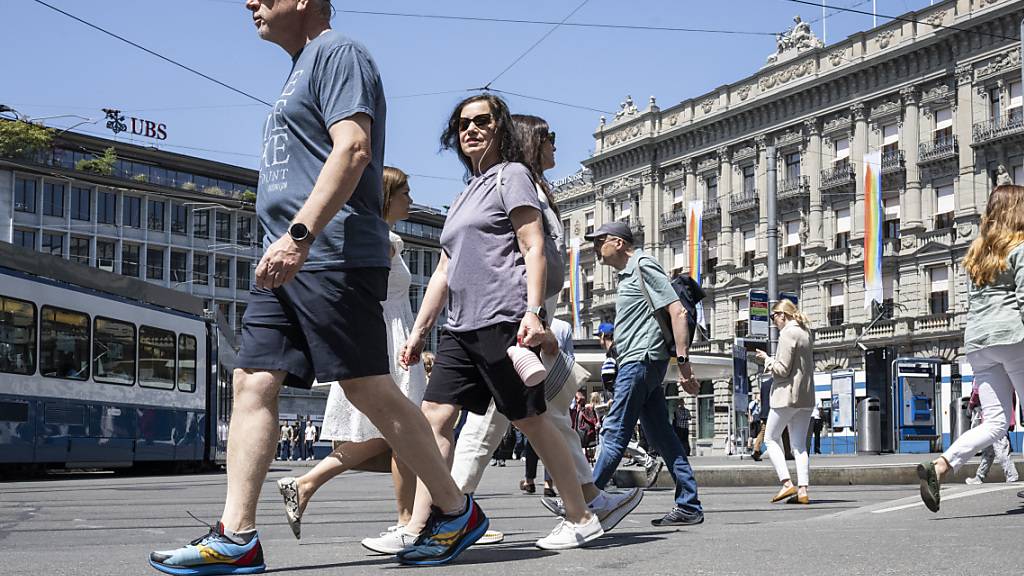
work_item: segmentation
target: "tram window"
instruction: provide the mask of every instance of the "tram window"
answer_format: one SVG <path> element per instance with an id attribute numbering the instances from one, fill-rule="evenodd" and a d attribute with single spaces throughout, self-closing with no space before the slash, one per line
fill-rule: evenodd
<path id="1" fill-rule="evenodd" d="M 135 381 L 136 362 L 135 358 L 136 342 L 136 330 L 134 324 L 98 317 L 94 321 L 94 339 L 93 366 L 94 378 L 97 382 L 129 385 L 133 385 Z"/>
<path id="2" fill-rule="evenodd" d="M 35 373 L 36 365 L 35 353 L 36 349 L 36 307 L 30 302 L 0 296 L 0 372 L 17 374 L 30 375 Z"/>
<path id="3" fill-rule="evenodd" d="M 185 392 L 194 392 L 196 388 L 197 344 L 197 339 L 193 336 L 182 334 L 178 340 L 178 390 Z"/>
<path id="4" fill-rule="evenodd" d="M 147 326 L 141 326 L 139 330 L 139 381 L 141 386 L 154 388 L 173 389 L 175 385 L 176 356 L 175 351 L 176 340 L 174 332 Z"/>
<path id="5" fill-rule="evenodd" d="M 89 376 L 89 316 L 79 312 L 43 305 L 41 312 L 40 333 L 40 370 L 43 376 L 76 380 L 87 380 Z"/>

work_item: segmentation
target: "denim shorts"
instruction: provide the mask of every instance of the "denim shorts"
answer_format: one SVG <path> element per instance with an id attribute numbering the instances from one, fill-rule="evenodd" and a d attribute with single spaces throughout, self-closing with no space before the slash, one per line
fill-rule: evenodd
<path id="1" fill-rule="evenodd" d="M 258 370 L 277 370 L 287 372 L 284 386 L 309 389 L 314 381 L 327 382 L 390 374 L 386 328 L 381 303 L 387 296 L 388 268 L 354 268 L 341 270 L 301 271 L 291 280 L 277 289 L 254 289 L 243 319 L 240 351 L 237 358 L 237 367 Z"/>

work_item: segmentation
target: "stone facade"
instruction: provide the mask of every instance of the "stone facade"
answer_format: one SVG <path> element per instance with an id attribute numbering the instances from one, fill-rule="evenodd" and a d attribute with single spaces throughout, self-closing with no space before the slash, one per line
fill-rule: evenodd
<path id="1" fill-rule="evenodd" d="M 703 200 L 703 283 L 708 295 L 705 306 L 710 338 L 694 345 L 694 352 L 729 354 L 735 336 L 743 336 L 747 291 L 767 286 L 767 144 L 776 145 L 780 290 L 796 293 L 815 326 L 815 354 L 818 371 L 863 367 L 863 355 L 856 345 L 896 347 L 897 355 L 938 357 L 953 363 L 961 355 L 967 289 L 961 261 L 976 232 L 989 192 L 997 181 L 1024 184 L 1024 122 L 1018 30 L 1024 7 L 1014 0 L 947 0 L 921 10 L 829 46 L 820 46 L 812 36 L 787 52 L 781 36 L 778 56 L 754 75 L 662 110 L 652 96 L 645 110 L 637 110 L 630 98 L 610 123 L 602 118 L 595 136 L 595 154 L 583 161 L 585 172 L 558 185 L 555 195 L 572 238 L 611 219 L 628 219 L 645 250 L 656 255 L 667 269 L 689 273 L 685 212 L 691 201 Z M 886 305 L 876 310 L 863 306 L 864 201 L 860 186 L 864 154 L 881 149 L 886 218 L 883 263 Z M 615 314 L 613 270 L 594 263 L 592 247 L 583 242 L 580 261 L 591 282 L 582 315 L 586 337 Z M 731 403 L 727 388 L 718 382 L 713 389 L 716 404 Z M 720 409 L 715 411 L 716 439 L 732 415 Z M 569 314 L 563 303 L 558 316 Z"/>

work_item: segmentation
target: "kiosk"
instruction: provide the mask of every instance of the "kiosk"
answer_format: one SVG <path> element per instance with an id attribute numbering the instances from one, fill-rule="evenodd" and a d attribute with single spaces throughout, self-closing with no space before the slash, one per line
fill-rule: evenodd
<path id="1" fill-rule="evenodd" d="M 942 450 L 942 431 L 938 415 L 941 360 L 922 358 L 898 358 L 893 363 L 893 413 L 896 417 L 894 435 L 897 443 L 896 450 L 901 453 L 926 453 Z"/>

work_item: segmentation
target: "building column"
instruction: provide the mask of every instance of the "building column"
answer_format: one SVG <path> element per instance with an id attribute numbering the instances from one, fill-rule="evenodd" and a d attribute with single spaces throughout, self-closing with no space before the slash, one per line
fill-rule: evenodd
<path id="1" fill-rule="evenodd" d="M 763 134 L 755 138 L 755 143 L 757 151 L 757 158 L 755 166 L 756 182 L 756 193 L 759 197 L 758 222 L 755 234 L 757 241 L 757 257 L 767 256 L 768 246 L 767 240 L 768 226 L 768 212 L 767 191 L 768 187 L 767 144 L 767 139 Z"/>
<path id="2" fill-rule="evenodd" d="M 974 116 L 976 109 L 981 119 L 986 119 L 986 101 L 981 101 L 973 87 L 974 71 L 973 64 L 965 63 L 956 65 L 955 73 L 957 84 L 957 97 L 954 103 L 955 117 L 955 131 L 959 144 L 959 174 L 956 193 L 956 215 L 969 217 L 978 214 L 984 210 L 984 203 L 978 203 L 979 191 L 987 189 L 987 169 L 976 178 L 975 171 L 975 153 L 972 147 Z"/>
<path id="3" fill-rule="evenodd" d="M 637 198 L 637 222 L 644 226 L 644 247 L 665 267 L 666 261 L 665 257 L 666 247 L 662 239 L 660 216 L 662 212 L 664 202 L 658 169 L 651 168 L 641 174 L 641 191 Z"/>
<path id="4" fill-rule="evenodd" d="M 864 177 L 864 158 L 868 151 L 868 135 L 867 108 L 864 103 L 857 103 L 850 107 L 851 114 L 854 124 L 854 130 L 850 161 L 854 164 L 856 177 L 854 192 L 855 203 L 851 215 L 851 239 L 862 239 L 864 235 L 864 220 L 863 216 L 864 200 L 860 190 Z"/>
<path id="5" fill-rule="evenodd" d="M 734 244 L 732 219 L 730 211 L 731 201 L 731 196 L 733 192 L 732 181 L 732 167 L 731 158 L 728 147 L 722 147 L 717 150 L 720 163 L 718 190 L 719 205 L 721 210 L 721 231 L 719 235 L 718 250 L 719 265 L 734 265 Z"/>
<path id="6" fill-rule="evenodd" d="M 903 128 L 901 135 L 905 161 L 906 183 L 901 201 L 902 218 L 901 231 L 915 232 L 922 227 L 921 190 L 920 170 L 918 165 L 920 140 L 920 116 L 919 101 L 920 93 L 917 87 L 911 86 L 901 90 L 904 107 L 904 115 Z"/>
<path id="7" fill-rule="evenodd" d="M 822 141 L 818 119 L 806 120 L 804 126 L 805 134 L 808 139 L 806 154 L 802 156 L 801 161 L 805 169 L 804 174 L 808 176 L 810 191 L 810 210 L 808 226 L 809 230 L 808 249 L 825 248 L 823 229 L 823 211 L 821 187 L 822 153 Z"/>

